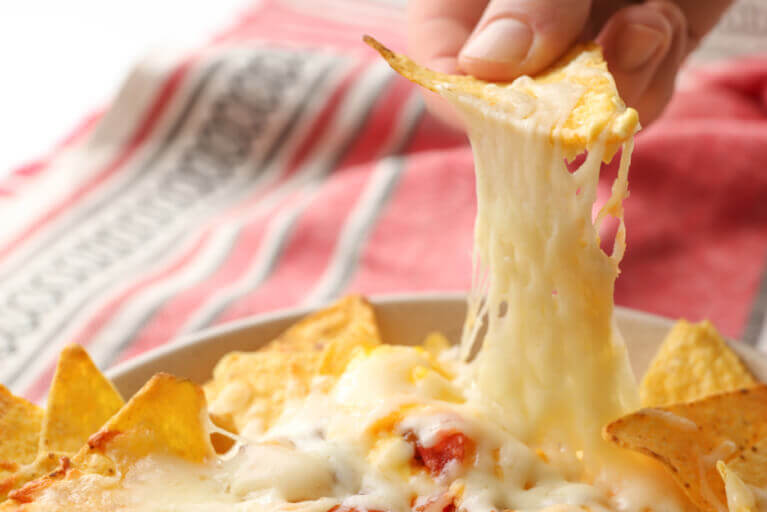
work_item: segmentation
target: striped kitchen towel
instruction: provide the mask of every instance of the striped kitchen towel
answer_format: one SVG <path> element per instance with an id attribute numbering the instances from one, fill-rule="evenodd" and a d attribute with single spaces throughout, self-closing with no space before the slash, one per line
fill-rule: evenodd
<path id="1" fill-rule="evenodd" d="M 369 0 L 262 0 L 211 43 L 189 54 L 153 53 L 135 68 L 109 110 L 91 117 L 46 158 L 20 169 L 0 185 L 0 382 L 35 400 L 45 393 L 59 349 L 68 342 L 82 343 L 103 368 L 199 329 L 287 306 L 319 304 L 349 291 L 372 293 L 468 289 L 470 280 L 472 228 L 475 209 L 472 158 L 464 136 L 451 131 L 426 114 L 418 90 L 394 73 L 359 40 L 367 32 L 402 50 L 405 19 L 401 10 Z M 629 248 L 616 292 L 618 303 L 674 317 L 711 318 L 729 335 L 764 340 L 767 283 L 761 282 L 767 257 L 767 94 L 767 59 L 753 59 L 690 73 L 666 116 L 638 138 L 627 210 Z"/>

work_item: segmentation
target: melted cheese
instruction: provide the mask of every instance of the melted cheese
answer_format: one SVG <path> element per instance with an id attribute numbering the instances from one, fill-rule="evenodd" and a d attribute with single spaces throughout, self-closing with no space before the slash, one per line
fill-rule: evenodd
<path id="1" fill-rule="evenodd" d="M 576 172 L 568 172 L 564 150 L 553 143 L 548 133 L 557 131 L 556 120 L 564 119 L 580 95 L 574 84 L 568 90 L 562 84 L 540 85 L 520 79 L 509 88 L 536 88 L 534 95 L 540 98 L 558 98 L 558 102 L 537 102 L 535 111 L 517 107 L 518 116 L 498 115 L 497 111 L 445 88 L 444 95 L 463 112 L 474 153 L 477 181 L 478 212 L 475 227 L 475 259 L 486 278 L 475 280 L 469 318 L 475 320 L 487 314 L 487 330 L 475 364 L 477 384 L 481 395 L 494 402 L 506 425 L 525 442 L 538 443 L 554 439 L 594 457 L 610 449 L 601 438 L 601 426 L 638 405 L 638 395 L 623 343 L 612 322 L 613 288 L 623 250 L 622 232 L 611 256 L 600 250 L 598 233 L 591 216 L 602 161 L 605 155 L 604 145 L 597 140 Z M 612 204 L 619 204 L 625 188 L 631 145 L 625 143 Z M 470 335 L 464 341 L 464 354 L 468 353 L 474 340 Z"/>
<path id="2" fill-rule="evenodd" d="M 742 480 L 735 472 L 731 471 L 723 461 L 719 460 L 716 466 L 725 483 L 725 489 L 727 501 L 727 507 L 730 512 L 754 512 L 757 510 L 763 510 L 763 508 L 757 508 L 757 500 L 753 489 L 742 481 Z"/>
<path id="3" fill-rule="evenodd" d="M 357 357 L 333 389 L 323 392 L 324 385 L 304 400 L 292 402 L 271 429 L 240 439 L 230 453 L 208 464 L 194 464 L 169 457 L 151 456 L 143 459 L 121 479 L 91 475 L 61 482 L 43 492 L 36 503 L 46 510 L 191 510 L 286 511 L 327 512 L 336 506 L 366 511 L 411 512 L 417 504 L 424 512 L 442 512 L 449 503 L 466 512 L 488 512 L 502 510 L 569 512 L 620 510 L 642 512 L 649 508 L 657 512 L 682 510 L 674 491 L 659 474 L 638 485 L 621 472 L 612 472 L 605 478 L 584 481 L 581 461 L 562 445 L 534 448 L 522 442 L 476 396 L 470 384 L 475 368 L 460 361 L 457 349 L 445 352 L 438 361 L 420 349 L 384 346 Z M 460 433 L 473 443 L 462 460 L 450 460 L 440 472 L 433 472 L 416 456 L 418 451 L 436 450 L 447 434 Z M 422 384 L 427 378 L 413 379 L 418 367 L 427 375 L 439 375 L 452 390 L 445 396 L 443 388 Z"/>

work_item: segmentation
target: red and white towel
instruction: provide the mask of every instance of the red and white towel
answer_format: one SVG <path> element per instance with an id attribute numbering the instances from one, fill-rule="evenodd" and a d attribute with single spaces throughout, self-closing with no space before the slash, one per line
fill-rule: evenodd
<path id="1" fill-rule="evenodd" d="M 425 113 L 418 89 L 395 74 L 360 41 L 367 32 L 402 50 L 405 16 L 388 6 L 360 0 L 263 0 L 208 46 L 186 55 L 152 54 L 133 71 L 111 108 L 86 120 L 59 148 L 0 183 L 0 382 L 35 400 L 46 392 L 58 351 L 65 343 L 81 342 L 103 368 L 196 330 L 278 308 L 323 302 L 352 290 L 369 294 L 410 291 L 466 290 L 470 282 L 470 255 L 475 204 L 472 159 L 465 137 L 448 130 Z M 631 176 L 631 196 L 626 205 L 629 245 L 616 291 L 617 303 L 673 317 L 710 318 L 727 334 L 767 346 L 767 55 L 714 68 L 688 71 L 665 117 L 638 136 Z"/>

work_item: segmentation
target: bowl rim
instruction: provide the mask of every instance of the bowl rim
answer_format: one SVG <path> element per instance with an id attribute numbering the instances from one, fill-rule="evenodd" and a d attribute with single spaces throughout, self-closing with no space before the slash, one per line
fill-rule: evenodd
<path id="1" fill-rule="evenodd" d="M 190 347 L 210 342 L 210 340 L 238 331 L 247 329 L 255 325 L 279 321 L 287 318 L 306 315 L 334 301 L 330 300 L 325 303 L 287 308 L 253 315 L 219 325 L 207 328 L 181 336 L 158 347 L 151 349 L 112 367 L 105 372 L 106 377 L 114 380 L 132 372 L 156 359 L 177 352 L 181 352 Z M 405 304 L 419 302 L 454 302 L 466 300 L 467 292 L 430 292 L 425 292 L 372 294 L 364 296 L 374 305 Z M 675 322 L 667 317 L 616 305 L 615 310 L 616 316 L 630 317 L 635 320 L 669 329 Z M 766 356 L 754 350 L 761 358 Z"/>

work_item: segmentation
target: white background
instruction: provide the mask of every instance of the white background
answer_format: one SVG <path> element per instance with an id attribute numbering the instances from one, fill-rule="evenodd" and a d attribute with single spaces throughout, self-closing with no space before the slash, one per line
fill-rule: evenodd
<path id="1" fill-rule="evenodd" d="M 125 2 L 110 0 L 2 0 L 0 4 L 0 176 L 4 175 L 15 166 L 44 153 L 70 131 L 87 113 L 107 104 L 136 60 L 148 51 L 158 47 L 193 47 L 224 28 L 249 2 L 245 0 L 132 0 Z"/>

